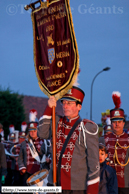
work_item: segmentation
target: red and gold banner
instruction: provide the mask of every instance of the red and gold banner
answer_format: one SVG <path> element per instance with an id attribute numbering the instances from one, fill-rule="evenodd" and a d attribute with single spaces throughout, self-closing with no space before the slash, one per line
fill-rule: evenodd
<path id="1" fill-rule="evenodd" d="M 72 17 L 69 2 L 69 0 L 48 0 L 45 2 L 41 1 L 41 6 L 32 12 L 33 31 L 34 37 L 34 57 L 35 69 L 38 80 L 39 85 L 41 89 L 48 97 L 54 95 L 58 99 L 62 97 L 72 86 L 77 76 L 79 68 L 79 58 L 77 45 L 74 31 Z"/>

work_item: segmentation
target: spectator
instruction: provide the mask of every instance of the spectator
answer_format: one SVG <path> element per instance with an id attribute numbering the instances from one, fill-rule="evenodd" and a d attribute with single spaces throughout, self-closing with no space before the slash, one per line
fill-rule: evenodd
<path id="1" fill-rule="evenodd" d="M 104 144 L 100 143 L 99 146 L 99 154 L 100 170 L 100 177 L 99 190 L 99 194 L 118 194 L 118 189 L 117 178 L 115 169 L 113 169 L 113 168 L 106 164 L 107 163 L 106 159 L 108 156 L 106 148 Z"/>

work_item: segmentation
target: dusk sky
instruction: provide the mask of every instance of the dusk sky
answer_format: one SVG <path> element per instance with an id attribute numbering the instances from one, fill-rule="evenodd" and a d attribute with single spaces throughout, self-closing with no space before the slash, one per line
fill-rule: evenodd
<path id="1" fill-rule="evenodd" d="M 92 118 L 97 123 L 101 123 L 101 112 L 105 112 L 107 109 L 111 109 L 115 107 L 113 103 L 112 96 L 112 91 L 119 91 L 121 94 L 121 105 L 129 119 L 129 41 L 129 0 L 70 0 L 70 4 L 72 13 L 74 28 L 78 47 L 80 62 L 80 67 L 81 71 L 79 77 L 80 88 L 84 90 L 85 94 L 85 97 L 82 109 L 80 113 L 81 117 L 84 118 L 90 119 L 91 86 L 92 80 L 96 74 L 106 67 L 110 67 L 110 71 L 103 72 L 97 76 L 93 85 Z M 27 11 L 24 10 L 24 6 L 35 1 L 25 0 L 0 0 L 0 24 L 1 28 L 0 33 L 0 86 L 5 89 L 8 87 L 14 92 L 25 95 L 41 97 L 47 97 L 40 89 L 38 85 L 38 81 L 35 73 L 33 55 L 33 33 L 31 17 L 31 10 Z"/>

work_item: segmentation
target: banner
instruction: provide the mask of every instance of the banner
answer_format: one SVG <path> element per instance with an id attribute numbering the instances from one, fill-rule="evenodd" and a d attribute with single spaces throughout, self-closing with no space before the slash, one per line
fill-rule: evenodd
<path id="1" fill-rule="evenodd" d="M 49 97 L 53 95 L 58 99 L 62 97 L 72 86 L 76 79 L 79 69 L 79 58 L 77 45 L 74 31 L 72 17 L 69 2 L 69 0 L 48 0 L 44 3 L 43 0 L 40 0 L 41 6 L 33 11 L 31 15 L 33 26 L 34 48 L 34 57 L 35 69 L 40 89 Z"/>

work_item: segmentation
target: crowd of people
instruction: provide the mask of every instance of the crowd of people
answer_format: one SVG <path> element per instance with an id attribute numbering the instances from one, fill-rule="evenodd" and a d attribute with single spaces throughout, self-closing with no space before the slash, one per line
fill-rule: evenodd
<path id="1" fill-rule="evenodd" d="M 62 187 L 62 193 L 67 194 L 129 194 L 129 135 L 124 131 L 125 119 L 125 115 L 124 110 L 120 108 L 121 103 L 120 98 L 120 92 L 114 92 L 112 96 L 115 108 L 108 110 L 107 122 L 103 124 L 104 133 L 100 138 L 98 135 L 98 125 L 92 121 L 87 119 L 82 119 L 79 114 L 80 112 L 85 94 L 80 88 L 73 86 L 60 100 L 63 108 L 64 116 L 60 116 L 56 115 L 56 160 L 57 180 L 56 185 Z M 10 133 L 6 142 L 3 138 L 4 132 L 0 129 L 1 137 L 2 135 L 0 149 L 1 153 L 0 158 L 1 165 L 0 184 L 7 186 L 28 186 L 27 182 L 29 178 L 39 171 L 39 172 L 43 169 L 47 170 L 48 173 L 46 186 L 56 186 L 53 182 L 53 176 L 52 143 L 52 121 L 51 123 L 52 115 L 52 107 L 56 107 L 57 100 L 53 95 L 48 99 L 48 103 L 44 112 L 40 119 L 37 119 L 37 111 L 33 109 L 30 110 L 29 119 L 30 122 L 27 125 L 24 121 L 21 126 L 21 132 L 15 130 L 13 125 L 10 125 Z M 0 128 L 4 127 L 0 123 Z"/>
<path id="2" fill-rule="evenodd" d="M 27 186 L 27 179 L 33 175 L 35 173 L 44 169 L 49 172 L 51 161 L 51 140 L 48 140 L 39 138 L 37 129 L 38 121 L 37 117 L 37 112 L 35 109 L 31 109 L 29 115 L 29 123 L 27 124 L 26 122 L 22 122 L 21 127 L 21 131 L 18 131 L 14 129 L 16 128 L 12 124 L 8 127 L 10 132 L 8 136 L 8 140 L 4 140 L 4 133 L 2 124 L 0 124 L 1 132 L 1 142 L 0 146 L 1 150 L 1 167 L 2 171 L 1 175 L 1 179 L 0 184 L 1 182 L 3 186 Z"/>

